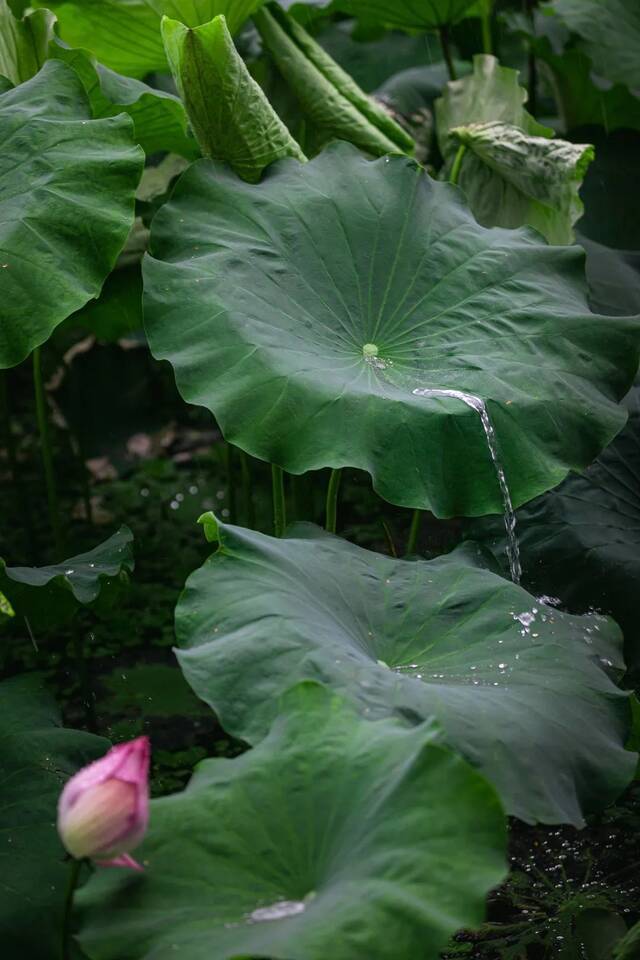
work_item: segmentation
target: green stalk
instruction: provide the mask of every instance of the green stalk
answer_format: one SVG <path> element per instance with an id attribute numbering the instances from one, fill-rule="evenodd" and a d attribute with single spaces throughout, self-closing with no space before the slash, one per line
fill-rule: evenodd
<path id="1" fill-rule="evenodd" d="M 11 481 L 22 516 L 25 522 L 24 531 L 28 557 L 33 558 L 36 554 L 36 548 L 33 519 L 30 499 L 25 490 L 24 484 L 19 482 L 16 449 L 13 433 L 11 427 L 11 411 L 9 399 L 8 380 L 8 371 L 4 370 L 0 372 L 0 416 L 3 424 L 4 440 L 7 452 Z"/>
<path id="2" fill-rule="evenodd" d="M 467 148 L 465 144 L 461 144 L 458 148 L 453 164 L 450 177 L 450 184 L 457 185 L 464 156 Z"/>
<path id="3" fill-rule="evenodd" d="M 236 495 L 234 479 L 234 454 L 233 447 L 225 440 L 223 450 L 223 458 L 226 477 L 227 496 L 229 515 L 229 523 L 236 523 Z"/>
<path id="4" fill-rule="evenodd" d="M 416 553 L 417 543 L 420 530 L 424 514 L 421 510 L 415 509 L 413 512 L 412 518 L 406 551 L 407 555 L 411 555 Z"/>
<path id="5" fill-rule="evenodd" d="M 483 53 L 490 55 L 493 53 L 491 22 L 491 15 L 490 11 L 485 11 L 481 18 L 482 28 Z"/>
<path id="6" fill-rule="evenodd" d="M 71 943 L 71 934 L 72 918 L 74 897 L 83 860 L 72 859 L 65 900 L 62 933 L 62 960 L 72 960 Z"/>
<path id="7" fill-rule="evenodd" d="M 55 479 L 51 443 L 42 376 L 40 347 L 36 347 L 33 352 L 33 375 L 36 410 L 47 494 L 49 517 L 54 539 L 55 548 L 59 559 L 63 559 L 64 547 Z"/>
<path id="8" fill-rule="evenodd" d="M 272 477 L 273 505 L 273 514 L 274 536 L 279 537 L 284 536 L 286 525 L 286 504 L 284 488 L 284 472 L 282 468 L 274 464 L 271 465 Z"/>
<path id="9" fill-rule="evenodd" d="M 250 529 L 255 529 L 255 512 L 252 491 L 251 473 L 248 455 L 244 451 L 240 451 L 240 458 L 244 515 L 245 525 Z"/>
<path id="10" fill-rule="evenodd" d="M 381 517 L 381 522 L 387 544 L 388 550 L 390 554 L 393 558 L 397 559 L 398 555 L 389 526 L 385 519 Z"/>
<path id="11" fill-rule="evenodd" d="M 327 531 L 336 534 L 337 518 L 337 504 L 338 494 L 342 477 L 342 469 L 332 469 L 327 490 L 326 505 L 326 515 L 325 526 Z"/>
<path id="12" fill-rule="evenodd" d="M 450 80 L 456 80 L 457 76 L 454 65 L 449 40 L 449 29 L 446 25 L 439 28 L 439 34 L 442 51 L 449 75 Z"/>

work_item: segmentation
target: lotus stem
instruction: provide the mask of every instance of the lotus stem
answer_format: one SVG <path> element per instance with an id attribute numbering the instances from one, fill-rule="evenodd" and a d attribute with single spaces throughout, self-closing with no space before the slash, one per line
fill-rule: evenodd
<path id="1" fill-rule="evenodd" d="M 273 514 L 274 536 L 279 537 L 284 536 L 286 525 L 286 504 L 284 488 L 284 472 L 282 468 L 274 464 L 271 465 L 272 475 L 273 509 Z"/>
<path id="2" fill-rule="evenodd" d="M 482 29 L 482 36 L 483 50 L 484 54 L 492 55 L 493 51 L 491 23 L 491 11 L 485 11 L 482 15 L 481 19 Z"/>
<path id="3" fill-rule="evenodd" d="M 83 861 L 72 858 L 66 893 L 64 911 L 62 933 L 62 956 L 63 960 L 72 960 L 71 943 L 71 933 L 73 906 L 74 898 L 79 876 Z"/>
<path id="4" fill-rule="evenodd" d="M 413 512 L 411 524 L 408 538 L 406 552 L 408 556 L 416 553 L 418 538 L 424 514 L 422 510 L 416 509 Z"/>
<path id="5" fill-rule="evenodd" d="M 60 560 L 64 553 L 64 544 L 55 479 L 51 442 L 42 376 L 40 347 L 36 347 L 33 352 L 33 375 L 36 410 L 47 494 L 49 517 L 54 539 L 55 548 Z"/>
<path id="6" fill-rule="evenodd" d="M 449 30 L 448 26 L 444 25 L 439 28 L 439 36 L 443 55 L 449 74 L 450 80 L 456 80 L 457 76 L 452 56 L 449 39 Z"/>
<path id="7" fill-rule="evenodd" d="M 255 512 L 252 491 L 251 473 L 248 455 L 244 451 L 240 451 L 240 461 L 241 471 L 244 518 L 247 528 L 251 529 L 255 529 Z"/>
<path id="8" fill-rule="evenodd" d="M 381 523 L 384 533 L 389 553 L 394 559 L 398 559 L 398 554 L 395 546 L 391 532 L 388 524 L 384 518 L 382 518 Z"/>
<path id="9" fill-rule="evenodd" d="M 229 521 L 233 524 L 236 520 L 236 499 L 234 477 L 234 454 L 232 445 L 225 441 L 223 451 L 223 460 L 226 477 L 227 495 L 229 515 Z"/>
<path id="10" fill-rule="evenodd" d="M 0 417 L 3 423 L 4 439 L 7 452 L 11 482 L 20 505 L 21 513 L 25 520 L 25 538 L 29 557 L 34 557 L 36 552 L 33 520 L 30 500 L 25 491 L 25 487 L 19 480 L 17 458 L 14 438 L 11 427 L 11 411 L 9 399 L 8 378 L 8 371 L 4 370 L 0 372 Z"/>
<path id="11" fill-rule="evenodd" d="M 454 185 L 458 184 L 459 177 L 463 159 L 467 148 L 465 144 L 461 144 L 458 148 L 453 164 L 450 176 L 450 183 Z"/>
<path id="12" fill-rule="evenodd" d="M 527 106 L 530 113 L 535 117 L 537 112 L 537 63 L 533 43 L 531 43 L 529 48 L 528 59 L 528 81 L 527 85 L 528 93 L 528 99 Z M 535 0 L 527 0 L 527 10 L 533 33 L 535 37 Z"/>
<path id="13" fill-rule="evenodd" d="M 342 477 L 342 469 L 333 469 L 328 484 L 326 502 L 326 515 L 325 526 L 327 531 L 336 534 L 337 518 L 337 503 L 339 490 Z"/>

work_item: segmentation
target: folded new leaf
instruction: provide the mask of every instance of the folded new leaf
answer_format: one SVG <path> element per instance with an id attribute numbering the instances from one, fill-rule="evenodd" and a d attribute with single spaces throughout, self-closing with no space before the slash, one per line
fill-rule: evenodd
<path id="1" fill-rule="evenodd" d="M 512 124 L 498 122 L 469 124 L 451 129 L 450 136 L 457 145 L 464 145 L 468 150 L 463 159 L 458 182 L 465 192 L 477 220 L 484 226 L 500 226 L 512 228 L 527 224 L 537 228 L 552 244 L 568 244 L 573 242 L 573 225 L 581 215 L 584 208 L 578 192 L 586 171 L 594 156 L 594 146 L 530 135 Z"/>
<path id="2" fill-rule="evenodd" d="M 573 225 L 583 210 L 577 191 L 594 155 L 593 146 L 552 139 L 553 131 L 537 122 L 525 109 L 527 91 L 519 85 L 517 71 L 501 66 L 496 58 L 488 55 L 475 55 L 473 62 L 473 72 L 461 80 L 449 82 L 443 95 L 436 103 L 437 132 L 440 149 L 445 159 L 444 178 L 450 177 L 455 156 L 461 144 L 467 148 L 459 173 L 458 182 L 465 192 L 475 217 L 482 225 L 515 228 L 527 224 L 536 228 L 553 244 L 573 243 Z"/>
<path id="3" fill-rule="evenodd" d="M 278 7 L 272 4 L 255 13 L 253 19 L 265 45 L 280 72 L 295 94 L 309 120 L 327 136 L 347 140 L 375 156 L 389 153 L 412 153 L 415 145 L 411 136 L 399 126 L 384 107 L 368 96 L 357 84 L 299 24 Z"/>
<path id="4" fill-rule="evenodd" d="M 49 10 L 41 9 L 32 11 L 21 19 L 15 17 L 6 0 L 0 0 L 0 75 L 7 78 L 14 85 L 24 82 L 36 74 L 47 58 L 48 45 L 53 33 L 54 16 Z"/>
<path id="5" fill-rule="evenodd" d="M 190 121 L 204 155 L 228 163 L 241 178 L 250 182 L 257 182 L 264 168 L 277 159 L 290 156 L 302 161 L 306 159 L 300 148 L 274 110 L 258 84 L 254 81 L 236 50 L 224 17 L 220 15 L 207 24 L 189 29 L 183 23 L 164 17 L 161 26 L 166 53 L 173 75 L 186 107 Z"/>

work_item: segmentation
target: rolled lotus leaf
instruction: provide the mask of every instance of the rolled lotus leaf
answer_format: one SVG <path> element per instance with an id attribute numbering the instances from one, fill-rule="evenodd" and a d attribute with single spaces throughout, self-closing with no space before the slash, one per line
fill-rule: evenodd
<path id="1" fill-rule="evenodd" d="M 325 134 L 349 141 L 373 155 L 398 152 L 413 153 L 414 141 L 380 104 L 365 94 L 355 82 L 310 35 L 304 28 L 275 5 L 271 4 L 257 12 L 253 19 L 262 37 L 264 45 L 302 106 L 306 116 Z"/>
<path id="2" fill-rule="evenodd" d="M 203 154 L 214 159 L 227 162 L 240 177 L 251 182 L 259 180 L 263 169 L 277 159 L 289 155 L 302 162 L 306 159 L 300 148 L 274 110 L 259 85 L 254 81 L 236 50 L 224 17 L 220 15 L 207 24 L 189 29 L 183 23 L 164 17 L 162 21 L 162 34 L 169 63 Z"/>
<path id="3" fill-rule="evenodd" d="M 53 35 L 55 16 L 49 11 L 44 9 L 32 10 L 21 19 L 15 17 L 6 0 L 0 0 L 0 74 L 16 85 L 29 79 L 35 75 L 46 60 L 49 43 Z"/>

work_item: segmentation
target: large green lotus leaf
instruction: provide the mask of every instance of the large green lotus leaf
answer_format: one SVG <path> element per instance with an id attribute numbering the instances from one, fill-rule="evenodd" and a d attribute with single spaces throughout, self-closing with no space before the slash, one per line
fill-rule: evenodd
<path id="1" fill-rule="evenodd" d="M 578 192 L 588 167 L 593 160 L 594 150 L 591 145 L 570 143 L 564 140 L 529 135 L 516 126 L 499 122 L 469 124 L 450 130 L 450 139 L 466 148 L 457 182 L 465 192 L 477 220 L 485 226 L 517 227 L 526 224 L 535 227 L 552 244 L 568 244 L 574 241 L 573 226 L 584 210 Z"/>
<path id="2" fill-rule="evenodd" d="M 343 70 L 303 27 L 273 4 L 255 13 L 254 20 L 264 45 L 287 83 L 298 99 L 307 118 L 329 137 L 347 140 L 373 155 L 401 152 L 413 153 L 414 143 L 411 137 L 397 124 L 388 111 L 375 100 L 364 93 L 348 73 Z"/>
<path id="3" fill-rule="evenodd" d="M 595 71 L 612 82 L 625 84 L 640 91 L 640 4 L 635 0 L 552 0 L 552 8 L 570 29 L 582 38 L 584 50 L 592 60 Z"/>
<path id="4" fill-rule="evenodd" d="M 560 614 L 512 583 L 477 566 L 470 547 L 434 561 L 402 562 L 360 548 L 306 525 L 294 528 L 286 540 L 220 524 L 220 550 L 190 576 L 175 612 L 179 663 L 196 693 L 216 710 L 225 729 L 254 744 L 268 730 L 279 694 L 296 679 L 318 679 L 349 698 L 367 718 L 395 714 L 417 720 L 435 715 L 442 724 L 447 741 L 477 766 L 497 787 L 509 812 L 529 821 L 583 823 L 583 813 L 615 798 L 635 771 L 635 757 L 623 749 L 630 714 L 626 695 L 617 689 L 596 661 L 598 655 L 618 665 L 621 634 L 611 621 Z"/>
<path id="5" fill-rule="evenodd" d="M 132 121 L 125 116 L 92 121 L 86 94 L 76 73 L 66 64 L 50 60 L 35 77 L 0 96 L 0 171 L 4 188 L 0 197 L 0 298 L 3 304 L 0 328 L 0 368 L 14 366 L 46 340 L 56 326 L 98 293 L 123 246 L 133 223 L 135 189 L 142 170 L 144 154 L 132 139 Z"/>
<path id="6" fill-rule="evenodd" d="M 146 0 L 147 5 L 154 9 L 160 17 L 164 15 L 181 22 L 190 27 L 195 27 L 209 22 L 217 16 L 223 13 L 230 33 L 235 34 L 249 17 L 263 4 L 266 0 Z"/>
<path id="7" fill-rule="evenodd" d="M 182 101 L 172 94 L 153 88 L 138 80 L 120 75 L 98 63 L 87 51 L 67 48 L 58 43 L 52 43 L 49 55 L 67 62 L 78 73 L 90 101 L 93 117 L 97 119 L 127 112 L 134 122 L 134 137 L 148 155 L 161 151 L 170 151 L 193 160 L 200 153 L 196 140 L 189 132 L 187 115 Z"/>
<path id="8" fill-rule="evenodd" d="M 610 132 L 623 127 L 640 129 L 640 96 L 636 96 L 620 83 L 606 88 L 593 82 L 591 61 L 584 52 L 574 47 L 564 48 L 568 35 L 558 18 L 543 15 L 541 11 L 536 10 L 532 21 L 526 14 L 514 12 L 501 14 L 510 30 L 522 38 L 536 58 L 540 72 L 552 91 L 560 117 L 561 128 L 567 131 L 586 125 L 600 124 Z"/>
<path id="9" fill-rule="evenodd" d="M 61 934 L 67 884 L 70 867 L 55 827 L 57 799 L 65 781 L 82 766 L 94 760 L 106 751 L 108 742 L 85 732 L 62 728 L 58 708 L 36 673 L 6 680 L 0 684 L 0 875 L 0 925 L 3 951 L 8 958 L 24 957 L 30 960 L 61 960 Z"/>
<path id="10" fill-rule="evenodd" d="M 427 35 L 413 35 L 389 30 L 375 39 L 361 40 L 355 31 L 354 20 L 339 20 L 330 22 L 314 35 L 320 44 L 341 67 L 350 74 L 357 84 L 366 92 L 374 91 L 394 75 L 402 71 L 423 66 L 426 61 L 438 60 L 441 55 L 438 38 Z"/>
<path id="11" fill-rule="evenodd" d="M 518 537 L 527 581 L 534 589 L 559 596 L 572 609 L 598 608 L 613 615 L 624 630 L 629 662 L 640 663 L 640 638 L 637 627 L 640 611 L 637 586 L 640 579 L 640 387 L 635 387 L 626 400 L 630 417 L 625 428 L 584 473 L 571 475 L 558 488 L 526 505 L 517 514 Z M 502 545 L 501 533 L 495 524 L 482 521 L 472 526 L 470 533 L 473 537 L 487 539 L 499 556 Z"/>
<path id="12" fill-rule="evenodd" d="M 104 65 L 120 74 L 141 78 L 152 71 L 166 71 L 167 65 L 160 33 L 160 19 L 156 11 L 143 0 L 49 0 L 38 5 L 48 7 L 57 15 L 59 35 L 70 46 L 88 50 Z"/>
<path id="13" fill-rule="evenodd" d="M 165 17 L 162 21 L 162 34 L 172 73 L 183 98 L 194 131 L 204 155 L 228 163 L 238 175 L 251 182 L 258 181 L 264 167 L 281 157 L 292 156 L 302 162 L 306 158 L 258 84 L 249 73 L 235 46 L 222 15 L 206 24 L 190 29 L 180 22 Z"/>
<path id="14" fill-rule="evenodd" d="M 451 131 L 455 128 L 473 123 L 499 122 L 517 127 L 529 135 L 547 137 L 552 136 L 552 131 L 538 123 L 524 108 L 528 93 L 518 82 L 518 71 L 502 66 L 496 58 L 490 55 L 478 54 L 473 57 L 473 72 L 469 75 L 448 83 L 443 96 L 435 102 L 435 106 L 438 140 L 441 152 L 449 164 L 457 148 L 451 137 Z"/>
<path id="15" fill-rule="evenodd" d="M 529 230 L 487 230 L 477 224 L 458 189 L 432 181 L 413 160 L 395 156 L 370 162 L 348 144 L 336 144 L 306 165 L 286 160 L 269 168 L 259 188 L 246 184 L 210 161 L 197 161 L 183 175 L 152 225 L 151 252 L 144 262 L 145 324 L 154 356 L 172 361 L 182 396 L 215 412 L 227 440 L 296 474 L 319 467 L 350 465 L 369 471 L 381 496 L 398 505 L 429 508 L 440 517 L 502 512 L 502 500 L 478 413 L 457 398 L 413 395 L 417 388 L 466 391 L 488 401 L 514 503 L 520 504 L 560 482 L 571 467 L 584 468 L 622 427 L 627 414 L 616 403 L 627 391 L 637 370 L 638 319 L 604 319 L 590 313 L 585 301 L 582 250 L 550 248 Z"/>
<path id="16" fill-rule="evenodd" d="M 316 960 L 329 955 L 337 960 L 395 960 L 414 957 L 436 960 L 449 935 L 461 927 L 475 926 L 484 914 L 483 896 L 504 876 L 504 818 L 493 789 L 460 758 L 434 743 L 433 727 L 427 723 L 410 730 L 392 720 L 366 721 L 327 689 L 315 684 L 300 684 L 283 697 L 278 718 L 264 742 L 239 758 L 204 761 L 184 792 L 152 802 L 149 833 L 139 852 L 146 872 L 138 877 L 107 870 L 94 876 L 80 895 L 80 944 L 94 960 L 168 960 L 178 955 L 198 960 L 259 956 L 282 960 Z"/>
<path id="17" fill-rule="evenodd" d="M 388 28 L 407 30 L 430 30 L 456 23 L 466 16 L 476 0 L 332 0 L 277 0 L 286 9 L 307 6 L 316 7 L 328 7 L 327 13 L 337 11 L 353 16 L 365 18 L 367 23 L 380 24 Z"/>
<path id="18" fill-rule="evenodd" d="M 105 587 L 110 588 L 113 581 L 132 573 L 134 566 L 132 546 L 133 536 L 129 528 L 123 524 L 116 533 L 90 551 L 77 555 L 57 564 L 35 568 L 7 566 L 5 561 L 0 557 L 0 588 L 9 600 L 16 614 L 27 617 L 33 627 L 47 627 L 71 618 L 80 605 L 94 604 Z"/>
<path id="19" fill-rule="evenodd" d="M 160 32 L 161 16 L 166 15 L 193 27 L 208 22 L 221 13 L 227 17 L 229 30 L 235 33 L 254 9 L 261 5 L 262 0 L 47 0 L 45 5 L 57 14 L 61 38 L 71 46 L 89 50 L 101 63 L 120 74 L 140 78 L 155 71 L 167 72 L 167 62 Z"/>
<path id="20" fill-rule="evenodd" d="M 15 85 L 21 83 L 35 75 L 47 58 L 48 45 L 53 33 L 54 16 L 47 10 L 33 10 L 21 19 L 16 18 L 6 0 L 0 0 L 0 75 L 7 78 Z"/>

